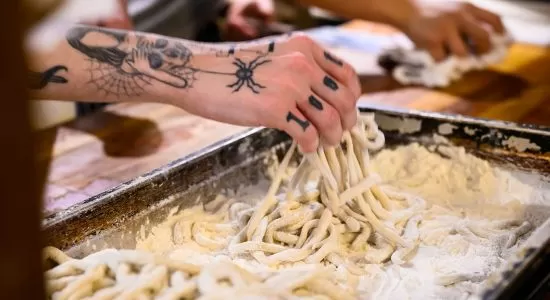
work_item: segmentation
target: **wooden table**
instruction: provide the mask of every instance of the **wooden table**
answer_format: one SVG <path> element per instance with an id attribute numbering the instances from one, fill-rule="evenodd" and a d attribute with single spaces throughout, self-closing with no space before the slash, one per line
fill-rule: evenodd
<path id="1" fill-rule="evenodd" d="M 245 129 L 198 118 L 174 107 L 157 104 L 120 104 L 109 107 L 106 111 L 39 133 L 42 144 L 41 161 L 47 161 L 52 155 L 45 194 L 45 214 L 62 209 L 71 205 L 199 149 L 220 139 Z M 372 64 L 372 73 L 362 77 L 364 94 L 360 102 L 432 111 L 458 113 L 473 116 L 546 125 L 550 125 L 550 47 L 517 44 L 512 47 L 509 57 L 501 64 L 488 70 L 470 74 L 463 80 L 445 89 L 437 91 L 421 88 L 402 88 L 382 73 Z M 390 32 L 388 28 L 360 22 L 352 22 L 346 26 L 351 29 Z M 50 146 L 54 139 L 53 153 Z"/>

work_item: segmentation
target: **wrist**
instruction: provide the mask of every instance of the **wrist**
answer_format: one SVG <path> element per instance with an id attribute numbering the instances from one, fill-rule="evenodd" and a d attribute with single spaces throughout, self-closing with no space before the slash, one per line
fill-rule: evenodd
<path id="1" fill-rule="evenodd" d="M 218 72 L 230 71 L 232 65 L 227 63 L 227 58 L 218 56 L 210 53 L 204 53 L 202 54 L 193 54 L 186 65 L 174 73 L 185 82 L 185 85 L 180 85 L 176 86 L 165 82 L 162 83 L 157 95 L 159 102 L 172 105 L 177 106 L 193 114 L 203 115 L 202 110 L 208 106 L 212 99 L 211 94 L 217 94 L 219 88 L 220 80 L 216 80 L 216 75 L 211 73 Z M 228 66 L 229 70 L 224 70 L 224 66 Z"/>

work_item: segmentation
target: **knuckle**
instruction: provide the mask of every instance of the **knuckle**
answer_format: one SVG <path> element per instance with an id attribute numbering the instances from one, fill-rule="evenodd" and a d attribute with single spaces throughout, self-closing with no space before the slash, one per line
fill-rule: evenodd
<path id="1" fill-rule="evenodd" d="M 296 99 L 301 99 L 304 94 L 305 94 L 304 89 L 305 83 L 300 78 L 296 79 L 291 77 L 287 77 L 284 82 L 281 86 L 279 92 L 284 99 L 286 106 L 293 106 L 297 103 Z"/>
<path id="2" fill-rule="evenodd" d="M 300 52 L 296 52 L 291 54 L 291 57 L 290 62 L 291 66 L 294 71 L 307 72 L 311 71 L 311 65 L 309 60 L 306 56 L 306 55 Z M 305 74 L 295 74 L 297 75 L 301 75 L 303 76 Z M 296 73 L 298 72 L 294 72 L 292 73 Z M 290 71 L 292 72 L 291 68 Z"/>
<path id="3" fill-rule="evenodd" d="M 314 44 L 314 43 L 313 39 L 304 33 L 302 32 L 300 32 L 293 35 L 292 34 L 291 40 L 296 42 L 297 43 L 306 45 L 310 45 Z"/>

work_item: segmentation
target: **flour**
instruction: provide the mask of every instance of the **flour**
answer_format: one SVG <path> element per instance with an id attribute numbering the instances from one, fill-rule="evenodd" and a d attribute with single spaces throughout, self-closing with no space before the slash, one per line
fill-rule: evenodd
<path id="1" fill-rule="evenodd" d="M 550 189 L 548 183 L 538 181 L 528 174 L 517 174 L 493 167 L 487 162 L 466 153 L 464 148 L 445 146 L 427 148 L 414 144 L 391 150 L 383 150 L 371 161 L 373 170 L 380 175 L 383 185 L 389 194 L 405 192 L 416 197 L 419 203 L 426 203 L 425 209 L 415 222 L 409 221 L 404 231 L 404 238 L 418 236 L 421 242 L 411 261 L 403 264 L 397 264 L 393 259 L 382 264 L 368 264 L 359 266 L 367 273 L 361 276 L 353 275 L 342 266 L 332 265 L 333 271 L 340 284 L 358 292 L 361 299 L 465 299 L 476 293 L 487 276 L 498 268 L 532 229 L 550 216 Z M 271 268 L 248 257 L 231 258 L 227 249 L 230 240 L 240 229 L 231 205 L 212 214 L 207 211 L 214 211 L 206 205 L 193 207 L 170 215 L 164 223 L 152 229 L 148 236 L 137 239 L 137 249 L 164 254 L 171 258 L 203 266 L 221 260 L 229 260 L 253 273 L 275 272 L 279 269 L 304 264 L 300 262 Z M 260 200 L 265 193 L 265 188 L 248 187 L 233 198 L 250 203 L 250 199 Z M 193 240 L 191 230 L 201 230 L 202 240 Z M 532 213 L 534 206 L 538 214 Z"/>

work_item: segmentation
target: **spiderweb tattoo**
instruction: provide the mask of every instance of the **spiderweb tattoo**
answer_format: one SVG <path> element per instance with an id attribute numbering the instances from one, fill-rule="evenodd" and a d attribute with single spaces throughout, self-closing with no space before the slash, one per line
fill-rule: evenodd
<path id="1" fill-rule="evenodd" d="M 90 66 L 86 69 L 89 73 L 90 79 L 88 82 L 94 85 L 98 90 L 102 92 L 107 96 L 112 95 L 117 97 L 121 96 L 132 97 L 142 96 L 146 91 L 144 86 L 151 85 L 151 79 L 149 79 L 145 76 L 137 74 L 129 74 L 121 72 L 118 68 L 112 65 L 105 64 L 95 59 L 88 59 Z"/>

